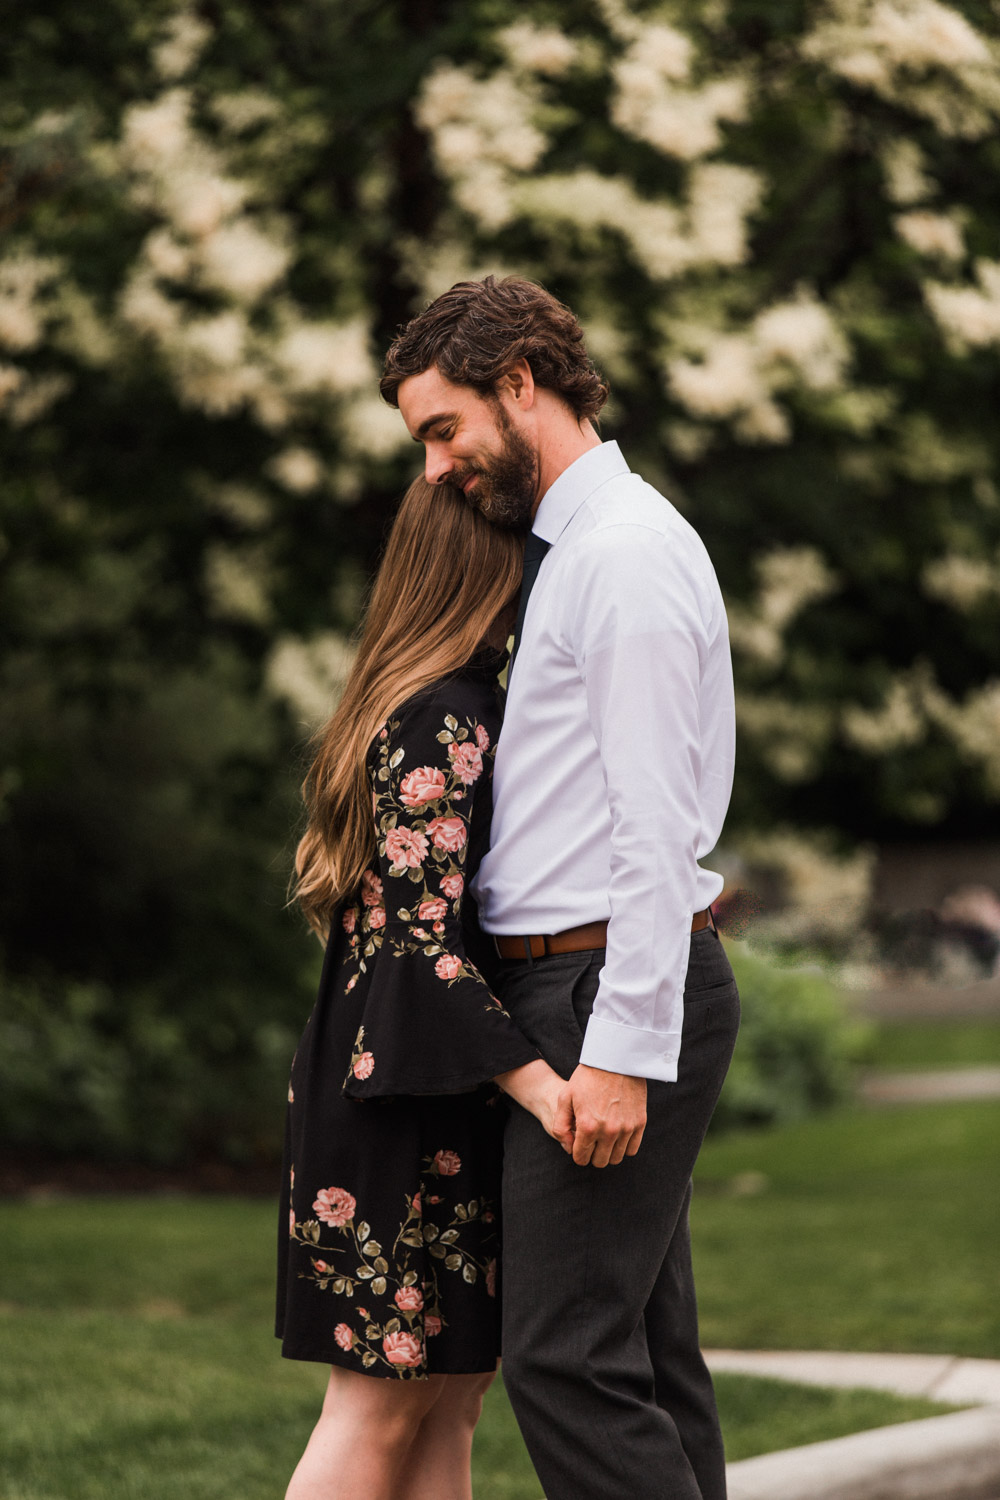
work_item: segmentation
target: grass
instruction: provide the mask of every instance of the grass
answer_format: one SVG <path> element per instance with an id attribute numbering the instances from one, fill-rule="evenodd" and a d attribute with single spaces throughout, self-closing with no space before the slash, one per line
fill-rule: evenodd
<path id="1" fill-rule="evenodd" d="M 256 1199 L 147 1196 L 134 1198 L 53 1198 L 0 1204 L 0 1469 L 3 1500 L 167 1500 L 195 1494 L 202 1500 L 272 1500 L 280 1494 L 314 1421 L 326 1375 L 322 1367 L 282 1361 L 270 1333 L 275 1207 Z M 994 1143 L 1000 1108 L 987 1102 L 829 1116 L 773 1131 L 714 1139 L 702 1152 L 693 1231 L 706 1345 L 918 1350 L 998 1355 L 1000 1330 L 991 1292 L 996 1229 Z M 926 1414 L 939 1408 L 874 1392 L 828 1391 L 728 1374 L 716 1382 L 730 1459 Z M 491 1392 L 476 1446 L 476 1500 L 537 1500 L 540 1493 L 500 1383 Z"/>
<path id="2" fill-rule="evenodd" d="M 953 1020 L 884 1022 L 876 1029 L 864 1062 L 869 1066 L 884 1071 L 946 1068 L 1000 1063 L 1000 1020 Z"/>
<path id="3" fill-rule="evenodd" d="M 704 1343 L 709 1346 L 935 1352 L 996 1358 L 1000 1353 L 1000 1305 L 994 1295 L 1000 1211 L 996 1189 L 1000 1104 L 979 1101 L 877 1111 L 873 1109 L 815 1118 L 778 1130 L 719 1137 L 707 1142 L 700 1159 L 692 1217 Z"/>
<path id="4" fill-rule="evenodd" d="M 276 1500 L 292 1470 L 317 1414 L 326 1371 L 281 1360 L 265 1329 L 243 1318 L 198 1316 L 174 1319 L 98 1312 L 44 1313 L 37 1310 L 6 1314 L 0 1321 L 0 1427 L 4 1500 L 187 1500 Z M 943 1408 L 877 1393 L 810 1389 L 728 1374 L 717 1381 L 730 1458 L 929 1414 Z M 475 1444 L 476 1500 L 538 1500 L 540 1489 L 500 1382 L 491 1390 Z M 201 1203 L 183 1205 L 196 1220 Z"/>

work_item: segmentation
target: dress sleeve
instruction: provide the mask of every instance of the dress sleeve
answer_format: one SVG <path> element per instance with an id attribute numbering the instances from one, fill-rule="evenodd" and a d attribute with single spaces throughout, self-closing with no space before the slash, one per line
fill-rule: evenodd
<path id="1" fill-rule="evenodd" d="M 466 951 L 461 921 L 465 892 L 471 813 L 476 793 L 489 797 L 490 737 L 478 720 L 436 696 L 409 706 L 383 726 L 369 762 L 378 848 L 378 873 L 367 871 L 354 913 L 357 969 L 346 985 L 352 989 L 364 965 L 367 981 L 362 1017 L 343 1087 L 350 1098 L 465 1092 L 539 1056 L 492 993 Z"/>

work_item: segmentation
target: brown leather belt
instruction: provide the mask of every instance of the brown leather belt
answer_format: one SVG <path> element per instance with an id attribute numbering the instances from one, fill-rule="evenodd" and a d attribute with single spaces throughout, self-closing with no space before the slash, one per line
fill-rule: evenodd
<path id="1" fill-rule="evenodd" d="M 606 947 L 608 922 L 600 921 L 580 925 L 555 934 L 522 936 L 494 936 L 493 940 L 497 953 L 502 959 L 525 962 L 547 956 L 599 949 Z M 693 915 L 691 933 L 702 930 L 712 922 L 710 911 L 706 909 Z"/>

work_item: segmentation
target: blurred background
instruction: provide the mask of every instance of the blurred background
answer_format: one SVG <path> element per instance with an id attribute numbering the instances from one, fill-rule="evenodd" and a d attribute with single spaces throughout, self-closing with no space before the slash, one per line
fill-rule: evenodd
<path id="1" fill-rule="evenodd" d="M 1000 21 L 990 0 L 520 0 L 143 0 L 37 0 L 5 28 L 0 115 L 0 1134 L 8 1190 L 44 1185 L 61 1161 L 200 1173 L 274 1172 L 288 1061 L 312 1000 L 321 952 L 285 903 L 309 733 L 329 714 L 386 524 L 419 459 L 398 415 L 378 400 L 380 358 L 397 327 L 456 279 L 513 272 L 539 279 L 577 311 L 613 393 L 601 431 L 691 519 L 711 550 L 730 612 L 741 730 L 736 788 L 721 852 L 729 886 L 720 910 L 747 998 L 747 1027 L 717 1123 L 730 1128 L 788 1121 L 854 1096 L 861 1067 L 1000 1062 L 1000 663 L 1000 423 Z M 733 1168 L 752 1198 L 757 1166 Z"/>

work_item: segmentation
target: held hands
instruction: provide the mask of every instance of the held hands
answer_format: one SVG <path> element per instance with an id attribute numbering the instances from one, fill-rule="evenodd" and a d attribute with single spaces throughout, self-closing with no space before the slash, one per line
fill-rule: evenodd
<path id="1" fill-rule="evenodd" d="M 532 1062 L 497 1076 L 494 1080 L 504 1091 L 538 1119 L 548 1134 L 558 1141 L 567 1153 L 572 1154 L 574 1150 L 574 1135 L 572 1123 L 567 1123 L 567 1115 L 563 1105 L 563 1097 L 568 1094 L 569 1084 L 540 1057 Z"/>
<path id="2" fill-rule="evenodd" d="M 532 1114 L 578 1165 L 606 1166 L 619 1164 L 626 1156 L 634 1156 L 639 1148 L 646 1122 L 646 1079 L 608 1072 L 580 1064 L 567 1082 L 540 1058 L 496 1077 L 494 1082 Z"/>
<path id="3" fill-rule="evenodd" d="M 618 1164 L 627 1156 L 634 1156 L 638 1151 L 646 1123 L 646 1080 L 579 1064 L 564 1087 L 552 1134 L 561 1141 L 567 1134 L 573 1141 L 572 1153 L 575 1164 L 599 1167 Z"/>

